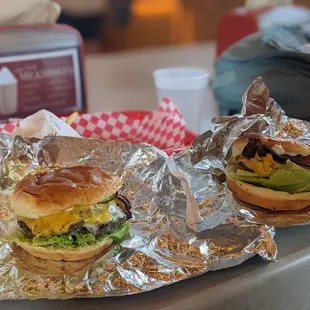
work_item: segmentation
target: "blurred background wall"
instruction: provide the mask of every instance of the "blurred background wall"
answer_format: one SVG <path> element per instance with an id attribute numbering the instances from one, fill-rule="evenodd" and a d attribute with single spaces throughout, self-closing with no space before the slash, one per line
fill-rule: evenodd
<path id="1" fill-rule="evenodd" d="M 86 52 L 95 52 L 118 51 L 143 48 L 165 46 L 188 44 L 205 41 L 215 40 L 217 35 L 217 27 L 221 16 L 230 10 L 244 5 L 245 0 L 126 0 L 102 0 L 105 4 L 101 12 L 97 10 L 97 15 L 101 13 L 104 17 L 100 25 L 100 31 L 95 40 L 87 38 Z M 296 0 L 293 4 L 310 7 L 310 0 Z M 84 0 L 59 0 L 60 4 L 64 3 L 74 6 L 77 2 L 81 2 Z M 84 1 L 86 4 L 93 0 Z M 84 25 L 87 24 L 92 25 L 84 21 Z"/>

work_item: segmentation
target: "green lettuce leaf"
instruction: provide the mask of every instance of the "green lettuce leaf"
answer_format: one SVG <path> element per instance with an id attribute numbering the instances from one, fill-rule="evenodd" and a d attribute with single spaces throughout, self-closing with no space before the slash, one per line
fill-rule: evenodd
<path id="1" fill-rule="evenodd" d="M 46 237 L 35 237 L 32 239 L 27 239 L 27 243 L 31 243 L 35 246 L 40 246 L 44 247 L 51 246 L 63 248 L 72 248 L 81 246 L 86 245 L 93 245 L 105 239 L 113 239 L 114 243 L 119 243 L 127 237 L 130 227 L 130 223 L 125 223 L 119 227 L 110 234 L 107 234 L 96 237 L 91 234 L 83 234 L 73 233 L 66 235 L 61 235 Z"/>
<path id="2" fill-rule="evenodd" d="M 263 186 L 263 185 L 266 180 L 266 178 L 260 177 L 240 176 L 236 174 L 237 175 L 232 175 L 232 177 L 240 181 L 257 185 L 259 185 Z"/>
<path id="3" fill-rule="evenodd" d="M 291 193 L 296 193 L 309 191 L 310 177 L 310 170 L 307 169 L 290 162 L 284 165 L 273 174 L 263 185 L 267 188 L 284 191 Z"/>
<path id="4" fill-rule="evenodd" d="M 257 185 L 258 186 L 263 186 L 263 184 L 266 180 L 266 178 L 265 176 L 261 176 L 255 173 L 239 169 L 237 171 L 232 168 L 233 169 L 229 169 L 227 172 L 230 176 L 231 177 L 240 181 L 248 183 Z"/>
<path id="5" fill-rule="evenodd" d="M 35 246 L 55 246 L 64 248 L 65 247 L 77 247 L 85 244 L 89 245 L 93 245 L 96 241 L 96 237 L 94 235 L 90 234 L 81 234 L 73 233 L 69 235 L 61 235 L 46 237 L 34 237 L 32 240 L 32 244 Z"/>
<path id="6" fill-rule="evenodd" d="M 130 225 L 129 223 L 126 223 L 122 225 L 117 229 L 112 232 L 112 233 L 101 236 L 98 237 L 99 242 L 100 241 L 104 239 L 114 239 L 112 240 L 116 243 L 119 243 L 127 237 L 128 237 L 129 233 Z"/>
<path id="7" fill-rule="evenodd" d="M 306 168 L 299 166 L 289 161 L 283 165 L 269 177 L 261 176 L 255 173 L 240 170 L 234 171 L 232 169 L 228 170 L 229 176 L 240 181 L 248 183 L 278 191 L 284 191 L 290 193 L 295 193 L 306 192 L 310 191 L 310 170 Z"/>
<path id="8" fill-rule="evenodd" d="M 262 177 L 266 178 L 266 176 L 263 176 L 256 173 L 244 170 L 238 169 L 237 170 L 237 174 L 238 176 L 251 177 L 257 177 L 261 178 Z"/>

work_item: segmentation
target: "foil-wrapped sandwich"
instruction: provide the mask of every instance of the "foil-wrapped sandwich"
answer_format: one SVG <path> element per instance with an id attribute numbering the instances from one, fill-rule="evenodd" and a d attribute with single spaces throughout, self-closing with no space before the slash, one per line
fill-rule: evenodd
<path id="1" fill-rule="evenodd" d="M 225 139 L 233 140 L 224 123 L 219 124 L 217 130 L 202 136 L 205 153 L 205 157 L 194 166 L 192 159 L 200 157 L 201 151 L 192 147 L 170 157 L 152 145 L 141 143 L 103 141 L 92 139 L 77 138 L 70 128 L 46 111 L 41 111 L 36 115 L 20 122 L 19 130 L 12 135 L 0 134 L 2 161 L 0 181 L 1 192 L 0 233 L 0 299 L 41 298 L 65 299 L 79 297 L 99 297 L 122 296 L 146 292 L 212 271 L 236 266 L 256 255 L 268 260 L 275 260 L 277 249 L 274 239 L 274 229 L 269 225 L 249 221 L 247 210 L 237 208 L 223 183 L 223 158 L 230 146 L 225 144 Z M 190 210 L 198 216 L 193 217 L 192 229 L 188 228 Z M 74 115 L 66 121 L 69 125 Z M 37 122 L 42 117 L 47 121 Z M 123 195 L 130 199 L 130 203 Z"/>
<path id="2" fill-rule="evenodd" d="M 127 236 L 129 228 L 128 220 L 131 216 L 130 203 L 125 197 L 119 195 L 118 191 L 122 186 L 122 180 L 108 173 L 97 167 L 85 166 L 70 167 L 53 169 L 47 168 L 29 174 L 16 184 L 11 199 L 11 205 L 17 217 L 19 227 L 18 234 L 12 234 L 13 240 L 16 244 L 35 257 L 52 260 L 77 261 L 91 258 L 105 251 L 112 246 L 113 242 L 120 242 Z"/>

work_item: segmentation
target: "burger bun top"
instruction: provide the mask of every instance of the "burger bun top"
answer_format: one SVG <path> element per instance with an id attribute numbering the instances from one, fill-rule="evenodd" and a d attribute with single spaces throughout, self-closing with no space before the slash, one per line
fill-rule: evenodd
<path id="1" fill-rule="evenodd" d="M 232 146 L 232 156 L 234 157 L 241 154 L 244 148 L 247 144 L 251 138 L 259 139 L 262 143 L 262 144 L 273 152 L 278 155 L 284 155 L 295 156 L 299 155 L 304 156 L 310 156 L 310 141 L 300 139 L 273 137 L 267 135 L 259 134 L 250 134 L 239 138 L 235 140 Z"/>
<path id="2" fill-rule="evenodd" d="M 59 214 L 75 206 L 80 206 L 94 204 L 107 199 L 111 197 L 119 190 L 122 185 L 122 180 L 116 176 L 111 175 L 98 167 L 84 166 L 75 166 L 66 168 L 52 169 L 48 168 L 30 173 L 20 181 L 16 185 L 11 198 L 11 205 L 16 215 L 31 218 L 37 218 L 53 214 Z"/>

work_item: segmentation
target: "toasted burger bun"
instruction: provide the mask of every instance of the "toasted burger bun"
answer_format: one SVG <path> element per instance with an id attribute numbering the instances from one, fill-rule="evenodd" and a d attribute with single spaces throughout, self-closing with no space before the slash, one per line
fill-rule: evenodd
<path id="1" fill-rule="evenodd" d="M 238 204 L 238 205 L 246 208 L 251 210 L 254 217 L 258 222 L 262 222 L 271 226 L 278 227 L 286 227 L 298 224 L 304 224 L 309 222 L 309 218 L 310 206 L 304 209 L 299 211 L 275 211 L 267 210 L 257 206 L 244 202 L 240 200 L 234 196 L 234 198 Z"/>
<path id="2" fill-rule="evenodd" d="M 310 205 L 310 192 L 298 193 L 294 194 L 290 194 L 286 192 L 279 191 L 275 191 L 270 189 L 259 187 L 243 182 L 230 178 L 228 174 L 226 174 L 226 182 L 228 187 L 237 198 L 242 201 L 250 204 L 258 206 L 262 208 L 267 209 L 274 211 L 295 211 L 304 209 Z"/>
<path id="3" fill-rule="evenodd" d="M 75 206 L 87 205 L 97 203 L 106 199 L 112 196 L 119 190 L 122 185 L 121 179 L 108 173 L 97 167 L 81 166 L 75 166 L 73 167 L 54 169 L 48 169 L 37 171 L 28 175 L 19 182 L 16 185 L 11 198 L 11 205 L 16 215 L 31 218 L 38 218 L 48 215 L 61 213 Z"/>
<path id="4" fill-rule="evenodd" d="M 253 138 L 260 139 L 263 145 L 270 149 L 275 153 L 279 155 L 287 155 L 294 156 L 298 155 L 305 156 L 310 156 L 310 141 L 306 142 L 301 140 L 297 140 L 292 138 L 288 138 L 272 137 L 266 135 L 260 134 L 250 134 L 239 138 L 234 141 L 232 148 L 232 154 L 234 157 L 240 154 L 249 141 L 249 138 Z"/>
<path id="5" fill-rule="evenodd" d="M 44 247 L 34 246 L 22 241 L 14 240 L 16 244 L 29 253 L 36 257 L 49 260 L 62 261 L 75 261 L 86 260 L 98 255 L 104 252 L 108 248 L 112 245 L 113 241 L 112 239 L 107 239 L 95 245 L 87 246 L 81 246 L 75 249 L 69 248 Z"/>
<path id="6" fill-rule="evenodd" d="M 84 276 L 85 272 L 95 264 L 99 263 L 107 259 L 110 259 L 114 251 L 111 251 L 111 247 L 106 248 L 104 252 L 96 256 L 89 259 L 82 260 L 76 261 L 62 261 L 48 260 L 36 257 L 32 255 L 14 243 L 11 248 L 12 248 L 12 254 L 16 261 L 16 266 L 19 268 L 40 274 L 40 275 L 55 276 L 61 276 L 65 275 L 76 276 Z"/>

